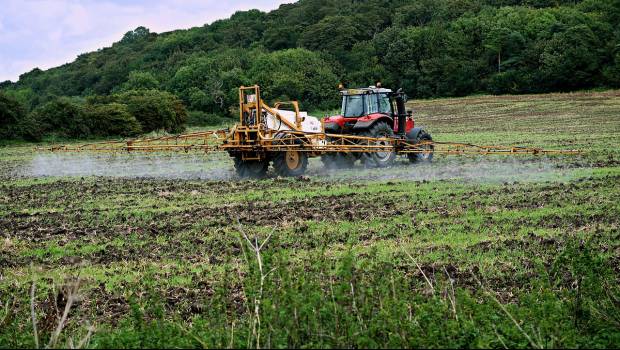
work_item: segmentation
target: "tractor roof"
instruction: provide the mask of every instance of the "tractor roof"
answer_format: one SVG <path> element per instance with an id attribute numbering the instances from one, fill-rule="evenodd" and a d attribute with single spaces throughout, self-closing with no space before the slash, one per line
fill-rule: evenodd
<path id="1" fill-rule="evenodd" d="M 391 93 L 392 91 L 391 89 L 379 88 L 375 86 L 369 86 L 371 87 L 355 88 L 341 90 L 341 94 L 344 95 L 357 95 L 368 94 L 387 93 Z"/>

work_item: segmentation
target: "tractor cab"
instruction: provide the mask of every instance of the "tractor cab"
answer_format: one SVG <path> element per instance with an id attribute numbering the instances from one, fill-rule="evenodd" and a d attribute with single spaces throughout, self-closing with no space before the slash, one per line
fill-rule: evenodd
<path id="1" fill-rule="evenodd" d="M 360 134 L 365 132 L 375 124 L 380 122 L 389 125 L 392 129 L 394 133 L 398 133 L 398 116 L 402 115 L 406 118 L 405 129 L 406 133 L 415 126 L 411 114 L 407 115 L 405 111 L 399 111 L 398 107 L 397 98 L 404 100 L 405 96 L 401 91 L 394 92 L 390 89 L 383 88 L 379 86 L 370 86 L 365 88 L 341 89 L 340 93 L 342 97 L 341 110 L 339 115 L 328 117 L 324 119 L 325 130 L 327 133 L 350 134 Z"/>
<path id="2" fill-rule="evenodd" d="M 390 116 L 393 114 L 393 107 L 390 98 L 393 90 L 378 88 L 372 86 L 368 88 L 343 90 L 341 93 L 342 97 L 342 104 L 341 115 L 347 118 L 356 118 L 377 113 L 381 113 Z"/>

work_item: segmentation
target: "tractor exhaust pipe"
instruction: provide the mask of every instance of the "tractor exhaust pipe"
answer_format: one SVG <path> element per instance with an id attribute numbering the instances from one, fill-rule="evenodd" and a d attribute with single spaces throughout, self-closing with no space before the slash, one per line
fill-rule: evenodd
<path id="1" fill-rule="evenodd" d="M 395 99 L 397 111 L 398 125 L 398 134 L 404 138 L 406 134 L 406 124 L 407 114 L 405 104 L 405 95 L 400 88 L 396 93 Z"/>

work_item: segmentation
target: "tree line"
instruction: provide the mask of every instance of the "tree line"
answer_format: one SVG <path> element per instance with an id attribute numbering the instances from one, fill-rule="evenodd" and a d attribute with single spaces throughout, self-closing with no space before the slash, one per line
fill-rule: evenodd
<path id="1" fill-rule="evenodd" d="M 185 106 L 179 98 L 168 92 L 156 90 L 130 90 L 125 92 L 105 96 L 73 97 L 56 97 L 47 102 L 40 105 L 28 112 L 19 101 L 4 93 L 0 93 L 0 139 L 9 139 L 20 138 L 32 141 L 40 141 L 45 136 L 53 136 L 64 139 L 115 136 L 133 136 L 154 131 L 163 130 L 173 133 L 182 132 L 188 116 Z"/>
<path id="2" fill-rule="evenodd" d="M 236 116 L 237 86 L 259 83 L 267 100 L 300 100 L 304 109 L 321 110 L 334 108 L 338 105 L 337 85 L 366 86 L 377 81 L 394 88 L 402 87 L 411 98 L 462 96 L 477 93 L 538 93 L 595 88 L 620 87 L 620 0 L 364 0 L 302 0 L 267 13 L 256 10 L 238 12 L 229 18 L 200 27 L 158 34 L 141 27 L 129 32 L 110 47 L 81 55 L 72 63 L 45 71 L 35 69 L 22 75 L 17 83 L 0 82 L 0 137 L 28 137 L 36 139 L 51 133 L 72 137 L 118 135 L 125 136 L 161 129 L 178 132 L 188 120 L 194 123 L 216 123 L 223 117 Z M 157 107 L 138 107 L 139 103 L 151 104 L 158 101 Z M 36 130 L 29 137 L 23 130 Z"/>

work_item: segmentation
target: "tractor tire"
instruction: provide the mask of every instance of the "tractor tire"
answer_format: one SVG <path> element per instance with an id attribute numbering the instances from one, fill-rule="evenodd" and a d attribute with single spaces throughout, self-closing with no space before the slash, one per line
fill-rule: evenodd
<path id="1" fill-rule="evenodd" d="M 237 174 L 240 178 L 249 179 L 260 179 L 265 177 L 268 169 L 269 163 L 268 161 L 248 160 L 242 160 L 240 156 L 236 156 L 234 159 L 234 166 Z"/>
<path id="2" fill-rule="evenodd" d="M 371 168 L 375 167 L 382 168 L 390 166 L 394 163 L 396 156 L 396 151 L 389 151 L 387 152 L 372 152 L 364 153 L 362 157 L 365 166 Z M 378 122 L 372 126 L 365 132 L 360 135 L 375 138 L 390 138 L 394 137 L 394 133 L 391 127 L 386 122 Z M 385 145 L 385 141 L 378 141 L 376 145 Z"/>
<path id="3" fill-rule="evenodd" d="M 434 146 L 432 145 L 423 146 L 431 152 L 427 153 L 410 153 L 406 155 L 411 163 L 429 163 L 432 161 L 433 155 Z M 431 135 L 424 131 L 421 131 L 420 134 L 415 142 L 417 143 L 427 141 L 432 141 Z"/>
<path id="4" fill-rule="evenodd" d="M 352 168 L 356 160 L 355 156 L 351 155 L 351 154 L 339 152 L 340 153 L 328 153 L 321 156 L 321 160 L 325 168 L 331 170 Z"/>
<path id="5" fill-rule="evenodd" d="M 306 152 L 301 152 L 297 150 L 292 150 L 277 152 L 273 160 L 273 165 L 275 170 L 278 175 L 286 177 L 291 177 L 300 176 L 304 174 L 307 168 L 308 162 L 308 157 Z"/>

